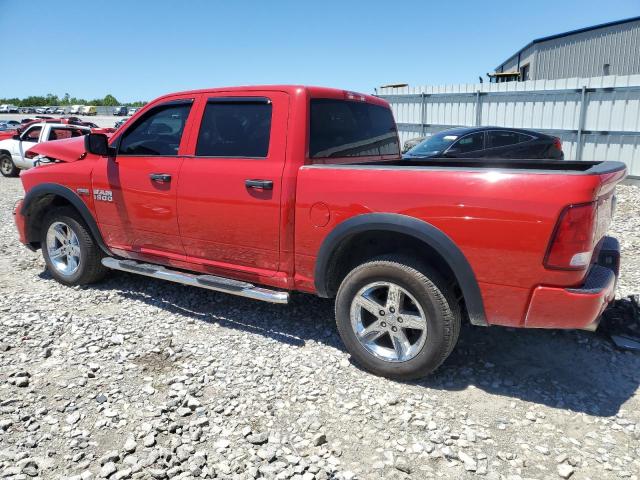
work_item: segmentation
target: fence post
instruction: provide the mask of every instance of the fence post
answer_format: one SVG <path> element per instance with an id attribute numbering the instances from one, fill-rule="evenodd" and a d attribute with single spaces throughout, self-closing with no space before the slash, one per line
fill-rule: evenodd
<path id="1" fill-rule="evenodd" d="M 582 160 L 583 133 L 585 125 L 586 113 L 586 86 L 583 85 L 581 91 L 580 103 L 579 116 L 579 121 L 577 133 L 576 152 L 576 160 Z"/>
<path id="2" fill-rule="evenodd" d="M 480 96 L 480 90 L 477 90 L 476 93 L 475 114 L 476 113 L 475 125 L 480 127 L 482 121 L 481 116 L 481 106 L 480 101 L 481 103 Z"/>
<path id="3" fill-rule="evenodd" d="M 420 118 L 421 128 L 421 136 L 424 136 L 426 132 L 425 123 L 426 112 L 425 111 L 425 93 L 421 91 L 421 114 Z"/>

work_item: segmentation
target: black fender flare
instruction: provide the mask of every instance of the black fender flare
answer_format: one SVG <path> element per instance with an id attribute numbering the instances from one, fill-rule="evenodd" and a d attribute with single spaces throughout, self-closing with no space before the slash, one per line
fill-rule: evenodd
<path id="1" fill-rule="evenodd" d="M 45 196 L 52 195 L 61 197 L 68 201 L 78 212 L 81 216 L 99 247 L 109 256 L 113 256 L 104 241 L 94 217 L 82 199 L 71 189 L 62 185 L 53 183 L 42 183 L 29 190 L 24 199 L 21 208 L 21 213 L 27 220 L 29 226 L 31 210 L 37 200 Z"/>
<path id="2" fill-rule="evenodd" d="M 480 289 L 474 273 L 468 261 L 462 252 L 446 234 L 434 226 L 416 218 L 400 214 L 378 213 L 357 215 L 339 224 L 328 234 L 321 245 L 317 256 L 314 275 L 317 294 L 322 297 L 330 297 L 328 289 L 329 281 L 327 277 L 331 260 L 333 256 L 343 241 L 356 234 L 374 230 L 400 233 L 414 237 L 428 245 L 441 255 L 454 273 L 463 295 L 471 324 L 484 326 L 488 325 Z"/>

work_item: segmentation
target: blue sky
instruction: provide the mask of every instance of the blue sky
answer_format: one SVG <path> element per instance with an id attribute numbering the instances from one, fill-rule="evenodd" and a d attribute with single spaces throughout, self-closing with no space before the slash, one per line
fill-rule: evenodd
<path id="1" fill-rule="evenodd" d="M 0 29 L 4 43 L 0 55 L 0 97 L 53 94 L 95 98 L 110 93 L 122 101 L 150 100 L 163 93 L 194 88 L 234 85 L 283 83 L 323 85 L 367 92 L 384 83 L 435 84 L 472 83 L 532 39 L 590 25 L 640 15 L 640 0 L 610 0 L 526 1 L 518 0 L 437 2 L 419 1 L 290 1 L 122 0 L 74 2 L 35 0 L 0 0 Z"/>

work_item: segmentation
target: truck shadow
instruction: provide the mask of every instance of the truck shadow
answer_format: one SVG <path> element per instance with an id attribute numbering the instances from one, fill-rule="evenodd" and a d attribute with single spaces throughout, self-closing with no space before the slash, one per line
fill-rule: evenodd
<path id="1" fill-rule="evenodd" d="M 409 388 L 425 388 L 459 392 L 473 386 L 491 394 L 516 398 L 526 401 L 598 416 L 613 416 L 634 395 L 640 383 L 640 354 L 617 351 L 606 338 L 590 332 L 512 329 L 500 327 L 484 327 L 463 326 L 456 349 L 435 374 L 423 380 L 403 383 Z M 289 305 L 274 305 L 118 272 L 102 285 L 91 287 L 107 291 L 117 291 L 123 297 L 155 306 L 171 313 L 246 332 L 261 335 L 301 348 L 308 341 L 318 342 L 345 351 L 335 327 L 332 300 L 321 299 L 310 295 L 294 294 Z"/>

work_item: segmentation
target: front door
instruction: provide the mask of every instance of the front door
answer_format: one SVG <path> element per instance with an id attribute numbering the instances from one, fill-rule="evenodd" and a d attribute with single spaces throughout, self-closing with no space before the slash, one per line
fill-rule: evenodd
<path id="1" fill-rule="evenodd" d="M 99 160 L 94 171 L 92 186 L 97 217 L 105 240 L 113 248 L 145 255 L 153 255 L 171 259 L 184 259 L 185 252 L 180 239 L 176 208 L 176 194 L 180 169 L 183 161 L 182 148 L 188 136 L 189 120 L 193 99 L 178 97 L 151 107 L 117 138 L 111 140 L 111 146 L 115 148 L 116 154 L 110 158 L 104 157 Z"/>
<path id="2" fill-rule="evenodd" d="M 281 205 L 281 181 L 285 160 L 286 134 L 289 97 L 285 92 L 264 92 L 256 91 L 240 96 L 219 92 L 203 97 L 198 109 L 199 129 L 195 129 L 190 154 L 184 159 L 178 191 L 178 212 L 181 235 L 189 261 L 213 267 L 238 271 L 254 275 L 273 276 L 279 268 L 279 244 Z"/>
<path id="3" fill-rule="evenodd" d="M 33 125 L 23 132 L 20 136 L 20 140 L 14 143 L 14 148 L 11 154 L 15 165 L 21 168 L 26 168 L 32 165 L 25 160 L 25 152 L 38 143 L 42 132 L 42 125 Z"/>

